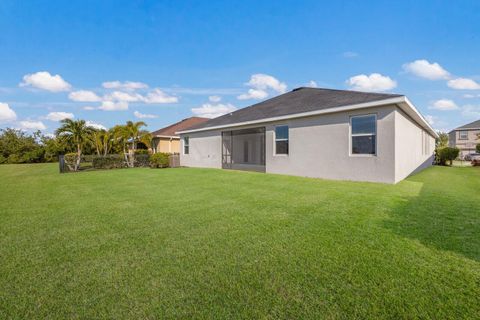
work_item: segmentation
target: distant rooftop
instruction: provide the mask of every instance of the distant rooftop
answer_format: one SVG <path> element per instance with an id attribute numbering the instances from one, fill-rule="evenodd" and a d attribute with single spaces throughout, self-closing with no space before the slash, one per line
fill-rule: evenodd
<path id="1" fill-rule="evenodd" d="M 175 132 L 189 129 L 193 126 L 199 125 L 209 120 L 209 118 L 195 117 L 190 117 L 168 126 L 155 131 L 151 133 L 154 137 L 157 136 L 176 136 Z"/>
<path id="2" fill-rule="evenodd" d="M 470 129 L 480 129 L 480 120 L 478 120 L 473 122 L 472 122 L 457 128 L 451 131 L 459 130 Z"/>
<path id="3" fill-rule="evenodd" d="M 374 93 L 320 88 L 300 87 L 281 95 L 250 106 L 196 125 L 189 128 L 192 130 L 220 126 L 281 116 L 314 111 L 336 107 L 365 103 L 403 96 L 399 94 Z"/>

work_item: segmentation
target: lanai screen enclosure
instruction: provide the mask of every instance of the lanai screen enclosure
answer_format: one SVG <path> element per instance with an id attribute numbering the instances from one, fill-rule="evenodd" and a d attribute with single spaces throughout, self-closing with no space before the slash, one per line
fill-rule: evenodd
<path id="1" fill-rule="evenodd" d="M 259 127 L 257 128 L 252 128 L 239 130 L 225 131 L 222 132 L 222 168 L 227 169 L 247 170 L 252 171 L 265 172 L 265 127 Z"/>

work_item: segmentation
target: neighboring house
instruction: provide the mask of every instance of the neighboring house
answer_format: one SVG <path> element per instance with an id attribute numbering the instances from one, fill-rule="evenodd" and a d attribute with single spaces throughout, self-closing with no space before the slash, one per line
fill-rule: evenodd
<path id="1" fill-rule="evenodd" d="M 161 152 L 168 153 L 180 153 L 180 137 L 174 133 L 177 131 L 185 130 L 189 128 L 203 123 L 210 119 L 206 118 L 198 117 L 189 117 L 191 118 L 184 119 L 176 123 L 158 130 L 151 133 L 153 138 L 152 141 L 153 153 Z"/>
<path id="2" fill-rule="evenodd" d="M 314 88 L 299 88 L 279 96 L 208 121 L 190 129 L 177 132 L 182 138 L 183 146 L 180 158 L 181 166 L 235 169 L 331 179 L 366 181 L 396 183 L 413 173 L 432 165 L 436 133 L 404 95 L 372 93 Z"/>
<path id="3" fill-rule="evenodd" d="M 456 147 L 460 149 L 460 157 L 462 158 L 466 155 L 471 153 L 475 153 L 476 146 L 480 141 L 479 137 L 480 131 L 480 120 L 478 120 L 473 122 L 457 128 L 449 132 L 449 147 Z"/>

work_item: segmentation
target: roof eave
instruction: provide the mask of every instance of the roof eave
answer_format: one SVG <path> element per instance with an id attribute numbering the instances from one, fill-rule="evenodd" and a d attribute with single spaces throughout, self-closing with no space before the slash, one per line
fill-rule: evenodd
<path id="1" fill-rule="evenodd" d="M 428 122 L 421 114 L 416 108 L 409 100 L 406 96 L 402 96 L 402 97 L 404 101 L 400 103 L 399 104 L 403 111 L 405 112 L 427 131 L 435 138 L 439 137 L 438 133 L 434 130 Z"/>
<path id="2" fill-rule="evenodd" d="M 250 125 L 284 120 L 326 114 L 374 107 L 395 104 L 403 107 L 402 109 L 433 136 L 437 139 L 438 135 L 408 99 L 404 96 L 400 96 L 398 97 L 390 98 L 369 102 L 342 106 L 325 109 L 282 116 L 267 118 L 224 125 L 214 126 L 189 130 L 177 131 L 176 134 L 182 134 L 215 130 Z"/>

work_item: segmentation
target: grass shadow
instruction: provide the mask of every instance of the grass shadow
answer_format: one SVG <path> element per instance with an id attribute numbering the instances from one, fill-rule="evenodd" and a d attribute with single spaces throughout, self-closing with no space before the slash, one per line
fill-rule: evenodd
<path id="1" fill-rule="evenodd" d="M 391 210 L 389 219 L 384 222 L 384 226 L 399 235 L 420 241 L 424 245 L 457 253 L 475 261 L 480 261 L 480 171 L 475 168 L 442 168 L 438 170 L 428 170 L 408 179 L 402 187 L 408 187 L 409 182 L 423 182 L 419 195 L 406 198 Z M 458 171 L 456 175 L 447 175 L 450 169 Z"/>

